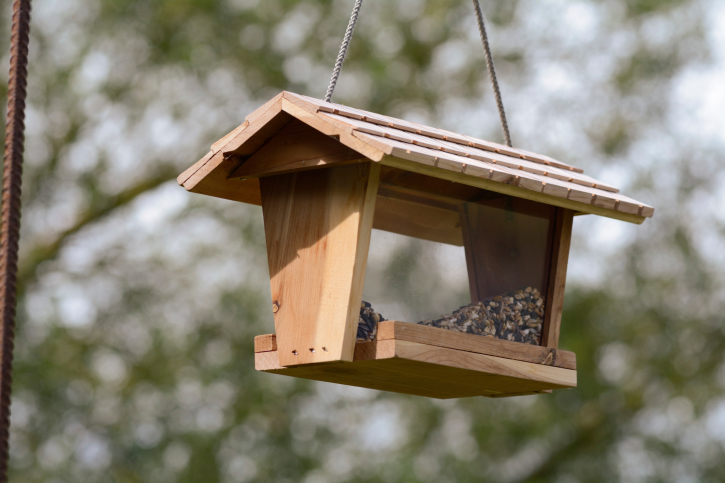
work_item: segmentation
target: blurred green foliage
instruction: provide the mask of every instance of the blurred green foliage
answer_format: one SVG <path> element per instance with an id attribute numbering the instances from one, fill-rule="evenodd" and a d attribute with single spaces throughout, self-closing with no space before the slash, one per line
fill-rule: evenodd
<path id="1" fill-rule="evenodd" d="M 35 0 L 33 16 L 18 329 L 12 408 L 11 480 L 19 482 L 235 482 L 496 481 L 567 482 L 725 481 L 725 439 L 723 274 L 725 267 L 720 166 L 724 147 L 693 112 L 707 102 L 708 92 L 687 81 L 714 64 L 716 2 L 688 0 L 483 1 L 514 144 L 571 162 L 657 207 L 655 218 L 638 227 L 586 217 L 577 218 L 561 346 L 578 354 L 579 388 L 535 397 L 438 401 L 291 379 L 253 371 L 253 336 L 272 331 L 267 267 L 260 209 L 186 193 L 172 179 L 255 108 L 283 89 L 319 97 L 324 93 L 353 1 L 337 0 Z M 501 137 L 470 3 L 462 0 L 366 1 L 334 100 L 498 141 Z M 412 245 L 391 256 L 389 269 L 410 281 L 427 259 Z M 0 40 L 8 42 L 9 6 L 5 3 Z"/>

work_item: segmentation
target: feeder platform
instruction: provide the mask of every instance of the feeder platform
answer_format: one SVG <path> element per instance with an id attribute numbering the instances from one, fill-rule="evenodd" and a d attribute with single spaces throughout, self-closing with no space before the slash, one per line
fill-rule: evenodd
<path id="1" fill-rule="evenodd" d="M 353 362 L 335 362 L 284 367 L 280 365 L 275 334 L 262 335 L 255 338 L 255 367 L 260 371 L 314 380 L 442 399 L 481 396 L 496 398 L 540 393 L 555 389 L 576 387 L 576 360 L 573 352 L 448 331 L 443 329 L 396 321 L 379 322 L 377 341 L 356 343 Z"/>

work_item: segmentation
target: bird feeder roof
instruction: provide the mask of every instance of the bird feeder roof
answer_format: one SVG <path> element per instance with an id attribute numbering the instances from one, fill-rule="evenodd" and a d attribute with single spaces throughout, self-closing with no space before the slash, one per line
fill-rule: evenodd
<path id="1" fill-rule="evenodd" d="M 621 194 L 618 188 L 585 175 L 583 170 L 546 156 L 448 131 L 316 99 L 284 91 L 248 116 L 243 124 L 212 145 L 210 152 L 178 177 L 178 182 L 189 191 L 255 204 L 261 204 L 258 177 L 282 172 L 282 168 L 293 169 L 310 169 L 339 161 L 346 156 L 304 159 L 270 169 L 263 161 L 244 164 L 288 123 L 295 118 L 323 135 L 331 136 L 341 144 L 363 157 L 385 165 L 570 209 L 580 213 L 590 213 L 640 224 L 654 213 L 654 208 Z"/>

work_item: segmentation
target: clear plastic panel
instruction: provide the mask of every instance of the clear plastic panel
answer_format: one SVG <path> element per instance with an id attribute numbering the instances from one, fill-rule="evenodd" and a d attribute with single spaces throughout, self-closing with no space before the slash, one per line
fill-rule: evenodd
<path id="1" fill-rule="evenodd" d="M 417 191 L 406 185 L 403 197 L 396 186 L 381 187 L 377 201 L 375 226 L 384 230 L 373 230 L 366 274 L 357 340 L 373 340 L 378 320 L 394 320 L 421 324 L 465 333 L 539 345 L 543 328 L 546 294 L 550 269 L 555 208 L 548 205 L 470 187 L 457 191 L 439 189 L 435 182 L 429 181 L 425 190 Z"/>

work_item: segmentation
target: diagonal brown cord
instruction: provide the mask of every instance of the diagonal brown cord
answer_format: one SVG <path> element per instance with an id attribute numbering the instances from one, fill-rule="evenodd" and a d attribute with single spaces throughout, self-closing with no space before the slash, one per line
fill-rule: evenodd
<path id="1" fill-rule="evenodd" d="M 27 71 L 31 0 L 15 0 L 13 4 L 7 119 L 6 124 L 2 195 L 2 209 L 0 215 L 0 312 L 2 319 L 0 332 L 0 483 L 7 482 L 9 421 L 15 324 L 17 269 L 21 199 L 21 185 L 24 144 L 24 118 L 27 78 Z"/>

